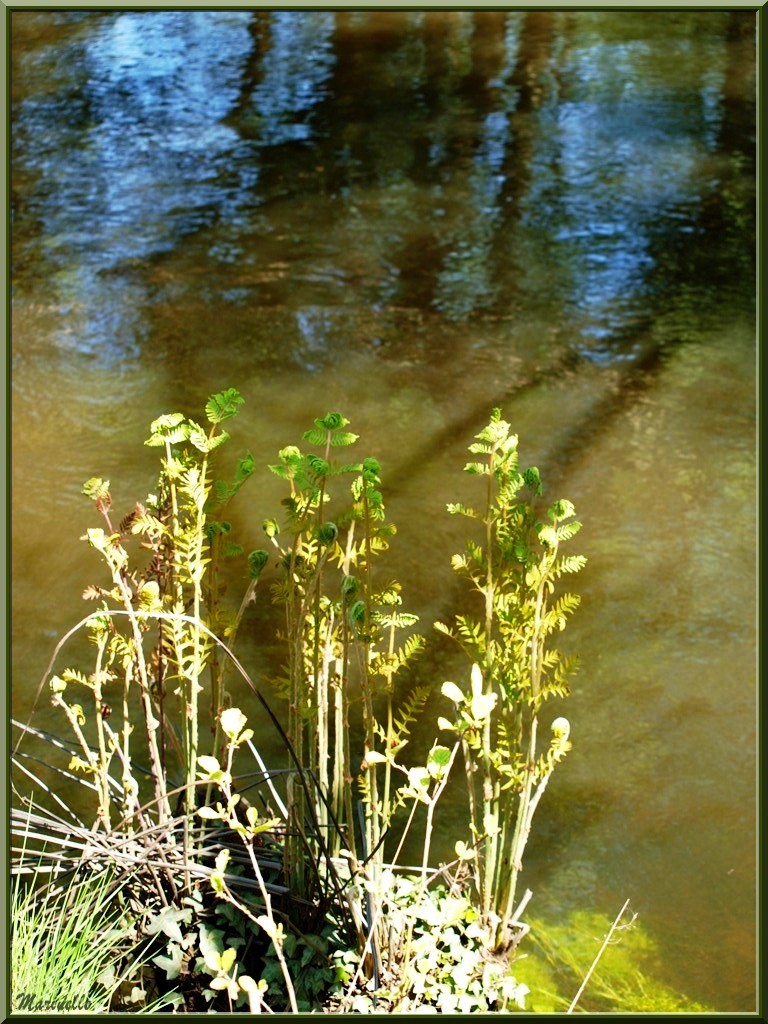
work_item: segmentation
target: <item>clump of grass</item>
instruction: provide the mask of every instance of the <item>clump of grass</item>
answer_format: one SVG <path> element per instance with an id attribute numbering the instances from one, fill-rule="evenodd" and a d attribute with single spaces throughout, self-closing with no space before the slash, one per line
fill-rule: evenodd
<path id="1" fill-rule="evenodd" d="M 125 973 L 118 975 L 115 969 L 135 938 L 135 932 L 115 896 L 112 880 L 106 871 L 97 876 L 72 873 L 62 885 L 47 877 L 40 885 L 41 871 L 30 867 L 30 877 L 17 873 L 11 896 L 12 941 L 11 950 L 12 1005 L 13 1012 L 67 1012 L 104 1013 L 110 1010 L 113 998 L 127 980 Z M 135 1003 L 141 1001 L 142 993 L 136 989 L 131 993 Z"/>

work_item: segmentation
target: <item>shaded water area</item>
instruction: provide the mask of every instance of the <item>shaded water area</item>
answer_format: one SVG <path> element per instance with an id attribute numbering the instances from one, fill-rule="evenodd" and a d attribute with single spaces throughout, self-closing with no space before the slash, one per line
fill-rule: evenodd
<path id="1" fill-rule="evenodd" d="M 548 497 L 569 496 L 585 526 L 572 549 L 590 557 L 575 586 L 584 600 L 562 641 L 583 660 L 566 707 L 575 748 L 555 774 L 535 821 L 523 877 L 537 914 L 557 921 L 574 908 L 614 915 L 627 896 L 659 950 L 662 981 L 720 1011 L 751 1011 L 755 1000 L 755 827 L 756 797 L 754 150 L 755 14 L 743 11 L 548 12 L 52 11 L 12 13 L 12 685 L 14 714 L 23 719 L 57 639 L 87 611 L 79 595 L 103 570 L 79 537 L 95 518 L 79 489 L 90 476 L 110 478 L 116 507 L 126 512 L 153 487 L 157 464 L 143 443 L 151 419 L 176 409 L 198 417 L 209 393 L 236 385 L 247 402 L 233 429 L 232 456 L 248 447 L 264 466 L 326 411 L 340 409 L 381 464 L 389 515 L 399 525 L 389 563 L 425 633 L 465 605 L 449 557 L 462 546 L 463 527 L 444 512 L 446 501 L 472 499 L 471 482 L 462 477 L 466 446 L 497 405 L 519 434 L 523 461 L 540 467 Z M 245 547 L 262 547 L 261 520 L 277 513 L 281 486 L 265 469 L 232 514 Z M 254 614 L 241 654 L 257 679 L 268 672 L 270 655 Z M 462 669 L 432 654 L 434 699 L 420 731 L 429 742 L 431 722 L 446 711 L 438 686 Z M 453 846 L 453 812 L 440 833 Z M 38 721 L 64 732 L 45 707 Z"/>

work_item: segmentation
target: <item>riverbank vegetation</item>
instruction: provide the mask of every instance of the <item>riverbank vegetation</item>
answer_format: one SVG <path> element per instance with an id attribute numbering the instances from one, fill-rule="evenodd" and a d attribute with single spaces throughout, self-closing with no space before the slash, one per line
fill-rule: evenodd
<path id="1" fill-rule="evenodd" d="M 62 920 L 80 897 L 99 910 L 75 917 L 100 920 L 101 937 L 61 933 L 66 945 L 89 944 L 108 960 L 84 958 L 90 1000 L 98 980 L 100 1006 L 129 1011 L 157 1004 L 186 1011 L 464 1012 L 524 1009 L 528 987 L 516 976 L 520 942 L 529 928 L 522 916 L 532 894 L 517 885 L 534 816 L 554 769 L 570 748 L 568 720 L 551 707 L 565 697 L 575 664 L 552 645 L 579 602 L 564 586 L 586 559 L 561 551 L 581 527 L 567 499 L 544 502 L 539 470 L 519 466 L 518 440 L 497 409 L 472 441 L 466 472 L 477 480 L 476 504 L 453 503 L 447 512 L 468 520 L 467 544 L 452 565 L 466 583 L 466 611 L 434 627 L 466 653 L 465 670 L 453 680 L 435 679 L 442 703 L 428 748 L 409 746 L 416 721 L 422 733 L 431 687 L 411 682 L 411 668 L 428 644 L 386 560 L 394 527 L 387 515 L 382 469 L 376 458 L 355 456 L 358 439 L 338 412 L 318 419 L 268 467 L 286 487 L 280 515 L 263 519 L 263 547 L 247 548 L 234 536 L 227 510 L 257 471 L 253 454 L 242 455 L 228 481 L 215 478 L 215 461 L 243 399 L 233 388 L 210 397 L 203 425 L 177 412 L 154 420 L 146 443 L 161 459 L 154 492 L 128 510 L 114 511 L 109 480 L 94 477 L 82 488 L 99 518 L 83 537 L 101 560 L 103 575 L 82 594 L 95 607 L 59 642 L 41 687 L 68 730 L 56 739 L 30 723 L 21 726 L 14 761 L 32 793 L 17 793 L 13 832 L 40 863 L 29 870 L 29 853 L 18 861 L 13 944 L 26 962 L 25 901 Z M 280 611 L 273 679 L 256 681 L 238 655 L 238 641 L 256 610 L 256 596 Z M 435 813 L 449 783 L 463 777 L 467 800 L 449 863 L 434 864 Z M 239 560 L 246 582 L 242 598 L 230 607 L 222 582 L 222 566 Z M 93 658 L 55 669 L 68 642 L 86 635 Z M 14 961 L 14 999 L 47 998 Z M 281 765 L 266 765 L 259 743 L 268 727 L 285 751 Z M 52 745 L 45 772 L 30 750 L 31 739 Z M 420 835 L 419 863 L 403 867 L 401 852 Z"/>

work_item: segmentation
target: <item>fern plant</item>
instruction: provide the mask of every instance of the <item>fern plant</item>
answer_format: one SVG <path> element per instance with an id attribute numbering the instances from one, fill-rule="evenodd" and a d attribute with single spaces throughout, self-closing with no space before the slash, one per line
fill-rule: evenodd
<path id="1" fill-rule="evenodd" d="M 386 515 L 379 461 L 370 457 L 351 461 L 347 451 L 359 440 L 341 413 L 328 413 L 302 435 L 308 451 L 286 446 L 270 469 L 287 484 L 282 521 L 266 519 L 263 527 L 277 559 L 271 594 L 283 610 L 286 662 L 277 681 L 288 703 L 285 731 L 230 649 L 270 554 L 233 544 L 225 510 L 256 469 L 250 452 L 238 461 L 232 482 L 213 481 L 211 459 L 228 436 L 222 425 L 236 414 L 243 398 L 232 388 L 208 399 L 205 428 L 178 412 L 155 419 L 146 444 L 162 455 L 156 491 L 115 524 L 108 481 L 93 477 L 83 488 L 103 520 L 84 535 L 107 566 L 108 582 L 85 590 L 100 606 L 65 637 L 85 625 L 96 650 L 93 672 L 68 668 L 48 680 L 52 702 L 63 711 L 76 739 L 67 774 L 78 773 L 97 798 L 96 822 L 88 836 L 102 838 L 105 858 L 123 847 L 145 852 L 144 893 L 150 925 L 171 940 L 154 965 L 178 973 L 189 946 L 176 925 L 204 909 L 201 878 L 209 878 L 216 898 L 270 939 L 292 1010 L 298 1006 L 283 925 L 304 939 L 327 928 L 338 929 L 355 966 L 342 1001 L 346 1008 L 361 991 L 386 993 L 392 1005 L 474 1006 L 441 982 L 428 997 L 421 990 L 423 967 L 432 955 L 422 921 L 432 921 L 437 876 L 455 866 L 449 897 L 473 890 L 473 944 L 505 964 L 521 933 L 516 887 L 532 819 L 554 768 L 569 749 L 569 723 L 557 716 L 546 744 L 539 737 L 542 710 L 549 698 L 564 697 L 576 663 L 551 646 L 580 600 L 559 588 L 562 579 L 582 569 L 585 558 L 560 552 L 580 527 L 570 502 L 560 498 L 538 513 L 542 487 L 538 469 L 519 470 L 517 440 L 497 409 L 475 439 L 466 471 L 484 480 L 483 506 L 449 505 L 449 512 L 469 518 L 478 530 L 452 562 L 479 599 L 479 611 L 435 626 L 459 643 L 472 663 L 467 687 L 446 680 L 441 687 L 455 711 L 437 724 L 452 734 L 449 747 L 434 742 L 422 765 L 401 756 L 431 689 L 407 684 L 407 674 L 426 642 L 414 629 L 418 617 L 404 610 L 400 583 L 383 575 L 381 560 L 396 529 Z M 242 712 L 231 705 L 224 683 L 228 663 L 241 673 L 276 726 L 290 758 L 284 801 L 251 741 Z M 224 991 L 233 1006 L 267 1007 L 251 953 L 206 944 L 204 928 L 193 927 L 213 992 Z M 470 835 L 456 841 L 454 864 L 433 872 L 429 863 L 436 811 L 459 751 L 464 752 Z M 234 749 L 249 747 L 281 817 L 261 820 L 234 789 Z M 421 863 L 403 907 L 393 898 L 392 873 L 410 829 L 424 819 Z M 248 585 L 237 610 L 223 606 L 218 566 L 228 556 L 246 560 Z M 227 832 L 241 836 L 246 859 L 225 872 L 231 849 L 224 840 L 211 875 L 212 848 Z M 239 882 L 256 884 L 255 905 L 238 890 Z M 199 752 L 206 723 L 213 737 L 211 754 Z"/>
<path id="2" fill-rule="evenodd" d="M 229 437 L 220 425 L 236 414 L 243 398 L 232 388 L 210 397 L 206 406 L 206 428 L 180 413 L 165 414 L 152 423 L 146 446 L 161 449 L 161 467 L 156 490 L 118 522 L 113 524 L 108 480 L 92 477 L 82 488 L 102 517 L 103 526 L 87 529 L 84 539 L 101 555 L 110 576 L 110 585 L 90 585 L 82 595 L 101 604 L 86 624 L 97 651 L 95 672 L 67 669 L 49 682 L 53 703 L 64 710 L 82 751 L 69 766 L 94 780 L 99 797 L 98 821 L 105 830 L 110 830 L 114 785 L 109 772 L 119 764 L 122 821 L 132 823 L 142 807 L 134 758 L 147 759 L 153 791 L 152 813 L 160 827 L 168 827 L 174 816 L 174 774 L 180 770 L 185 823 L 185 853 L 192 855 L 189 827 L 195 804 L 196 770 L 203 710 L 200 701 L 214 649 L 212 625 L 218 628 L 216 579 L 211 580 L 212 542 L 228 527 L 212 517 L 210 457 Z M 224 698 L 219 685 L 221 673 L 213 672 L 210 725 L 215 727 L 217 707 Z M 74 688 L 89 691 L 93 725 L 86 736 L 86 712 L 82 701 L 72 697 Z M 252 471 L 244 459 L 226 496 L 231 497 Z M 144 744 L 137 745 L 135 706 L 139 700 Z M 136 538 L 149 555 L 143 560 L 130 550 Z M 255 572 L 263 562 L 256 551 L 249 558 Z M 219 506 L 224 486 L 218 485 Z M 237 624 L 230 624 L 230 641 Z"/>
<path id="3" fill-rule="evenodd" d="M 318 780 L 313 808 L 306 808 L 304 789 L 291 787 L 292 828 L 299 834 L 309 811 L 331 858 L 345 852 L 352 864 L 368 863 L 367 871 L 376 875 L 383 863 L 384 840 L 399 802 L 393 776 L 393 761 L 377 754 L 377 747 L 396 753 L 407 743 L 408 728 L 427 697 L 427 688 L 416 688 L 397 712 L 396 678 L 423 649 L 424 637 L 410 632 L 418 617 L 403 611 L 400 585 L 394 580 L 380 587 L 373 571 L 377 556 L 386 551 L 395 527 L 386 518 L 378 460 L 371 458 L 337 464 L 332 458 L 333 450 L 350 448 L 357 440 L 340 412 L 317 419 L 302 439 L 323 453 L 303 452 L 295 446 L 283 449 L 271 470 L 289 484 L 284 524 L 269 518 L 263 527 L 279 555 L 280 576 L 272 588 L 275 600 L 284 608 L 287 663 L 280 682 L 289 704 L 289 736 L 302 761 Z M 293 884 L 300 887 L 305 858 L 300 837 L 286 842 L 286 857 Z M 352 736 L 360 740 L 362 749 L 353 760 Z M 348 487 L 334 487 L 346 478 Z"/>
<path id="4" fill-rule="evenodd" d="M 474 876 L 484 923 L 491 929 L 496 950 L 508 948 L 514 940 L 516 885 L 533 816 L 553 769 L 570 747 L 568 721 L 560 716 L 552 724 L 552 739 L 543 750 L 539 738 L 540 713 L 547 699 L 568 695 L 568 679 L 578 664 L 551 646 L 551 637 L 565 627 L 568 616 L 579 606 L 578 595 L 555 592 L 561 577 L 578 572 L 587 560 L 581 555 L 562 556 L 559 548 L 579 531 L 572 504 L 563 498 L 552 503 L 540 521 L 535 506 L 543 491 L 539 471 L 534 467 L 519 471 L 518 439 L 495 408 L 489 422 L 468 449 L 475 458 L 465 466 L 466 473 L 484 478 L 484 505 L 480 511 L 463 504 L 449 504 L 448 512 L 469 518 L 481 526 L 480 538 L 467 540 L 465 552 L 452 557 L 453 568 L 469 581 L 481 600 L 482 616 L 458 615 L 452 627 L 438 621 L 435 628 L 456 640 L 473 662 L 469 689 L 465 689 L 446 681 L 441 692 L 454 703 L 455 719 L 442 718 L 439 725 L 460 735 L 464 752 L 472 838 L 479 855 L 474 860 Z"/>

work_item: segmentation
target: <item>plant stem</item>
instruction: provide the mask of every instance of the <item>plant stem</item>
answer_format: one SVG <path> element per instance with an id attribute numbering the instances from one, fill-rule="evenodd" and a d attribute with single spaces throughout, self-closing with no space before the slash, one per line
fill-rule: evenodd
<path id="1" fill-rule="evenodd" d="M 489 694 L 493 692 L 494 569 L 493 550 L 494 541 L 493 488 L 495 466 L 494 451 L 489 456 L 485 522 L 486 528 L 486 576 L 484 592 L 485 600 L 485 650 L 484 693 Z M 491 715 L 487 715 L 483 728 L 482 762 L 483 766 L 483 831 L 487 831 L 487 823 L 494 819 L 494 793 L 490 756 L 492 748 Z M 488 920 L 494 896 L 493 884 L 499 851 L 498 847 L 499 837 L 498 833 L 486 837 L 483 872 L 482 911 L 484 920 Z M 498 827 L 498 814 L 496 814 L 496 824 Z"/>
<path id="2" fill-rule="evenodd" d="M 627 899 L 618 914 L 610 928 L 580 987 L 566 1012 L 568 1014 L 572 1013 L 588 982 L 595 968 L 610 940 L 629 904 L 629 899 Z"/>

